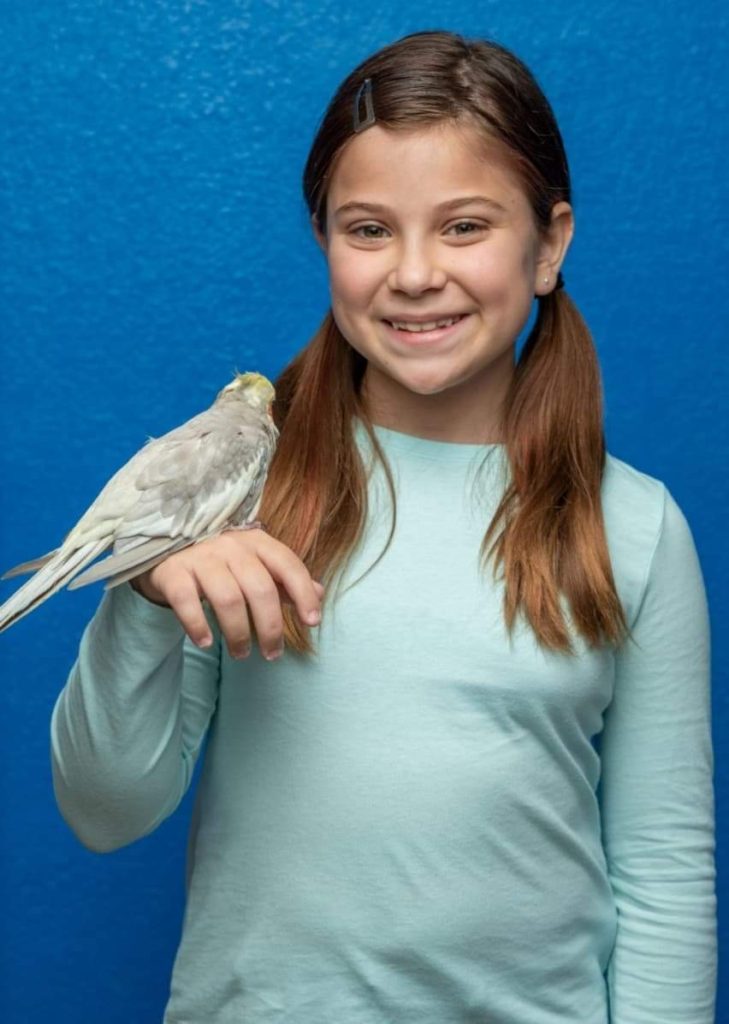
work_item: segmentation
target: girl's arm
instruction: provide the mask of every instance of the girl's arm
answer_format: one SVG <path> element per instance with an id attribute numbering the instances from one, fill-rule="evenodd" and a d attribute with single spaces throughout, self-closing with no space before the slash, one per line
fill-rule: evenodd
<path id="1" fill-rule="evenodd" d="M 63 816 L 83 843 L 96 851 L 114 850 L 150 832 L 177 807 L 190 783 L 194 766 L 217 700 L 223 638 L 231 655 L 244 657 L 250 644 L 251 620 L 256 625 L 256 638 L 264 656 L 275 657 L 283 647 L 282 595 L 290 601 L 302 622 L 311 625 L 319 622 L 324 587 L 312 579 L 305 565 L 291 549 L 260 530 L 230 530 L 182 550 L 134 580 L 150 600 L 125 583 L 108 591 L 82 638 L 79 656 L 55 707 L 52 720 L 52 763 L 55 793 Z M 207 635 L 212 645 L 200 649 Z M 205 611 L 204 600 L 215 614 Z"/>
<path id="2" fill-rule="evenodd" d="M 711 731 L 709 618 L 702 573 L 690 529 L 678 505 L 664 487 L 663 518 L 633 630 L 638 646 L 628 640 L 617 656 L 614 698 L 606 713 L 601 750 L 602 761 L 601 800 L 604 846 L 618 913 L 616 946 L 607 972 L 612 1024 L 713 1024 L 717 972 L 713 768 Z"/>
<path id="3" fill-rule="evenodd" d="M 204 652 L 189 641 L 173 611 L 151 603 L 127 583 L 106 592 L 97 611 L 84 632 L 76 662 L 54 708 L 51 727 L 51 757 L 55 795 L 63 817 L 83 844 L 98 852 L 112 851 L 150 832 L 177 807 L 189 785 L 203 738 L 216 705 L 219 674 L 220 633 L 212 620 L 214 644 Z"/>

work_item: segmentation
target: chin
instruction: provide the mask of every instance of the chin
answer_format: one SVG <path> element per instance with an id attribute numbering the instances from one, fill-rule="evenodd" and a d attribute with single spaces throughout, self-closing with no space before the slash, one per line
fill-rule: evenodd
<path id="1" fill-rule="evenodd" d="M 435 395 L 441 393 L 458 383 L 449 379 L 445 380 L 441 379 L 431 380 L 400 380 L 400 384 L 412 393 L 424 396 Z"/>

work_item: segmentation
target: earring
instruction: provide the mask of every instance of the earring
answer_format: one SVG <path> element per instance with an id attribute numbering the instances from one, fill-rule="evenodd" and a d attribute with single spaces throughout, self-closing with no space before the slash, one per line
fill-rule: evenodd
<path id="1" fill-rule="evenodd" d="M 549 280 L 549 277 L 546 277 L 543 279 L 544 283 L 544 284 L 548 284 Z"/>

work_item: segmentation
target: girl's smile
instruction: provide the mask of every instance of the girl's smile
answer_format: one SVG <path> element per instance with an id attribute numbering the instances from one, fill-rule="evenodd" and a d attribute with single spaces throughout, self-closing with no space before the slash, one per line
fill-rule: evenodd
<path id="1" fill-rule="evenodd" d="M 549 275 L 552 283 L 571 236 L 571 209 L 567 203 L 558 204 L 551 237 L 539 238 L 529 202 L 518 177 L 494 145 L 487 154 L 473 128 L 441 122 L 423 129 L 393 131 L 376 124 L 348 142 L 334 165 L 327 200 L 326 236 L 316 233 L 328 262 L 333 317 L 345 338 L 368 362 L 363 388 L 374 421 L 395 429 L 456 440 L 492 441 L 498 432 L 498 413 L 513 374 L 516 341 L 529 316 L 535 293 L 550 290 L 542 282 Z"/>
<path id="2" fill-rule="evenodd" d="M 430 342 L 438 342 L 446 338 L 450 338 L 458 326 L 462 324 L 471 314 L 458 314 L 453 316 L 442 318 L 435 316 L 431 318 L 420 320 L 412 318 L 399 318 L 383 319 L 384 323 L 389 329 L 393 336 L 401 340 L 404 344 L 422 346 Z"/>

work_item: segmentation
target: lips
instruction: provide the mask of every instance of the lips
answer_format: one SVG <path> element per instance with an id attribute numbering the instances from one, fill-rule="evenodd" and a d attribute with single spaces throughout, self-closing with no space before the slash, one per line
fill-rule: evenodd
<path id="1" fill-rule="evenodd" d="M 430 320 L 410 320 L 413 325 L 418 324 L 423 325 L 417 330 L 400 329 L 396 324 L 408 321 L 395 321 L 395 325 L 389 320 L 383 320 L 389 335 L 411 346 L 424 344 L 428 342 L 436 342 L 449 337 L 459 330 L 461 324 L 469 318 L 469 314 L 454 314 L 457 318 L 451 325 L 425 330 L 422 327 L 447 318 L 434 318 Z"/>
<path id="2" fill-rule="evenodd" d="M 458 322 L 462 317 L 463 313 L 455 313 L 448 316 L 432 316 L 427 319 L 414 319 L 410 317 L 390 317 L 387 322 L 392 327 L 399 331 L 411 331 L 415 332 L 426 331 L 434 331 L 438 328 L 443 327 L 450 327 Z"/>
<path id="3" fill-rule="evenodd" d="M 463 318 L 467 314 L 457 313 L 439 314 L 433 314 L 425 316 L 414 317 L 410 316 L 393 316 L 383 319 L 393 327 L 406 329 L 412 326 L 415 329 L 422 328 L 428 325 L 430 329 L 434 329 L 444 326 L 449 326 L 448 321 L 457 321 Z"/>

